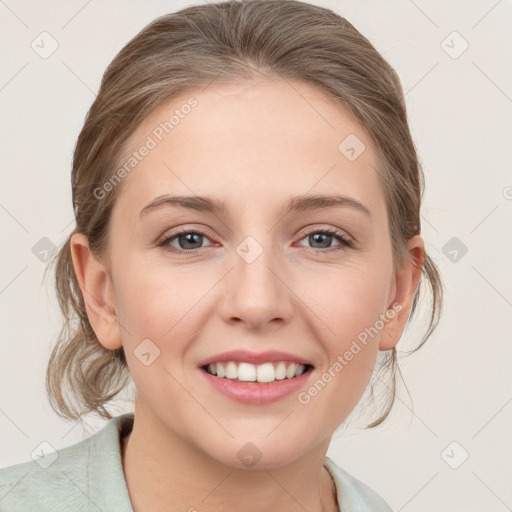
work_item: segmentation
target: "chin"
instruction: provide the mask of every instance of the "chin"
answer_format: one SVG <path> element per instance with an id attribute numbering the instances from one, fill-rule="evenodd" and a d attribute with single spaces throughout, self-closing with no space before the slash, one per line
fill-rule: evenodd
<path id="1" fill-rule="evenodd" d="M 210 445 L 210 454 L 214 459 L 231 468 L 254 470 L 273 469 L 285 466 L 297 460 L 303 453 L 297 449 L 297 445 L 283 446 L 282 439 L 277 437 L 273 442 L 261 437 L 261 441 L 256 440 L 243 442 L 233 440 L 228 446 L 224 443 L 219 448 L 218 452 L 212 453 Z"/>

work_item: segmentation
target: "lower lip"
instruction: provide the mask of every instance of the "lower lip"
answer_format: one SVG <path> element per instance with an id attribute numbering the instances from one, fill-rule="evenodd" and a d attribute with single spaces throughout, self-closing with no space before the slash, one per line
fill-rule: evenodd
<path id="1" fill-rule="evenodd" d="M 278 401 L 298 390 L 302 387 L 311 375 L 313 369 L 311 366 L 306 372 L 299 376 L 289 379 L 276 380 L 268 383 L 248 382 L 239 382 L 224 378 L 220 378 L 210 374 L 201 368 L 200 371 L 206 379 L 214 388 L 230 398 L 242 403 L 247 404 L 261 405 Z"/>

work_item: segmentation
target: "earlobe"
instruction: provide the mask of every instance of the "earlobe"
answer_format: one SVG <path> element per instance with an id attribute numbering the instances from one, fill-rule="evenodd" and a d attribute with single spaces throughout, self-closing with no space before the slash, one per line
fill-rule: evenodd
<path id="1" fill-rule="evenodd" d="M 397 344 L 405 328 L 414 297 L 422 274 L 423 260 L 425 252 L 423 240 L 419 234 L 408 241 L 408 258 L 406 258 L 397 272 L 395 278 L 395 295 L 390 304 L 386 315 L 389 319 L 382 330 L 379 343 L 379 350 L 390 350 Z"/>
<path id="2" fill-rule="evenodd" d="M 87 237 L 82 233 L 75 233 L 71 237 L 70 248 L 74 268 L 80 287 L 90 324 L 94 330 L 99 341 L 105 348 L 114 349 L 122 346 L 121 334 L 116 314 L 115 302 L 111 280 L 106 268 L 94 256 L 90 249 Z"/>

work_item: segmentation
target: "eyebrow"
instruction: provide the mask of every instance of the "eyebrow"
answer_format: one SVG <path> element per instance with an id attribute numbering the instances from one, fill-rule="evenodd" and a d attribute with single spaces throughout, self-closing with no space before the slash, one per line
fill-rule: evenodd
<path id="1" fill-rule="evenodd" d="M 361 212 L 371 219 L 371 212 L 364 204 L 353 198 L 341 195 L 302 195 L 291 198 L 286 208 L 285 213 L 310 211 L 327 208 L 340 207 L 349 207 Z M 140 211 L 139 218 L 141 218 L 151 211 L 159 208 L 163 206 L 171 206 L 180 208 L 189 209 L 216 214 L 221 214 L 226 212 L 227 208 L 225 202 L 207 197 L 195 196 L 179 196 L 163 195 L 157 197 L 149 203 Z"/>

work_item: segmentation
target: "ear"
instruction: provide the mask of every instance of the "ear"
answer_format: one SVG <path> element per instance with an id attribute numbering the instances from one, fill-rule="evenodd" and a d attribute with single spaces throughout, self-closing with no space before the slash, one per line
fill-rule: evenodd
<path id="1" fill-rule="evenodd" d="M 83 297 L 89 321 L 100 343 L 107 349 L 115 349 L 122 346 L 122 340 L 116 313 L 115 301 L 111 279 L 105 266 L 96 259 L 90 249 L 88 239 L 83 233 L 74 233 L 71 237 L 70 246 L 73 264 Z"/>
<path id="2" fill-rule="evenodd" d="M 394 296 L 391 293 L 391 299 L 388 306 L 387 318 L 389 318 L 382 330 L 379 343 L 379 350 L 390 350 L 398 343 L 405 327 L 414 296 L 422 274 L 423 260 L 425 252 L 423 240 L 419 234 L 410 239 L 407 244 L 408 255 L 396 273 L 393 284 Z"/>

